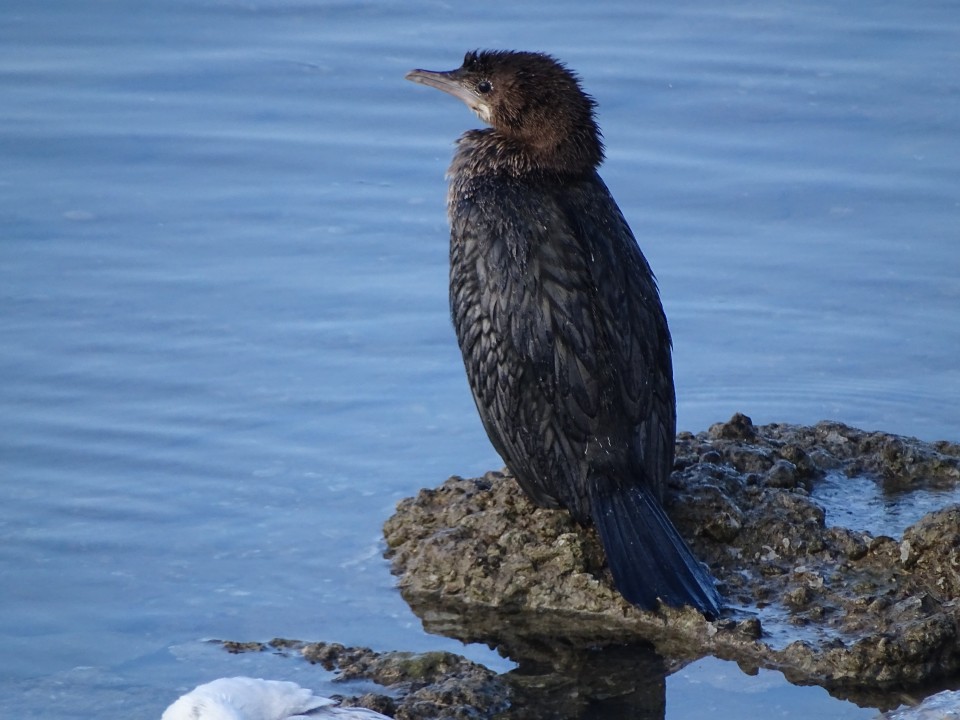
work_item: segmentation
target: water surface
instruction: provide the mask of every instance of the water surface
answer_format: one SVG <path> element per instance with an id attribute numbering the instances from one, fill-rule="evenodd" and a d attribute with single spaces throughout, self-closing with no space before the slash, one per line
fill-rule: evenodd
<path id="1" fill-rule="evenodd" d="M 455 136 L 478 121 L 451 99 L 401 81 L 410 67 L 451 68 L 473 47 L 542 48 L 568 61 L 598 100 L 609 156 L 603 172 L 657 273 L 674 337 L 680 428 L 698 431 L 741 410 L 758 422 L 834 420 L 928 439 L 959 439 L 960 255 L 960 17 L 949 2 L 875 3 L 855 8 L 839 2 L 629 3 L 476 4 L 190 0 L 8 2 L 0 8 L 0 415 L 0 706 L 20 718 L 157 716 L 179 691 L 218 675 L 247 673 L 296 679 L 325 691 L 316 669 L 269 657 L 236 657 L 214 652 L 201 639 L 321 639 L 388 649 L 461 651 L 498 669 L 510 666 L 487 650 L 427 635 L 396 593 L 382 553 L 380 528 L 396 501 L 453 474 L 469 475 L 500 466 L 475 415 L 447 316 L 444 172 Z M 668 719 L 696 717 L 704 705 L 783 717 L 872 717 L 817 690 L 738 676 L 732 666 L 707 660 L 668 681 Z"/>

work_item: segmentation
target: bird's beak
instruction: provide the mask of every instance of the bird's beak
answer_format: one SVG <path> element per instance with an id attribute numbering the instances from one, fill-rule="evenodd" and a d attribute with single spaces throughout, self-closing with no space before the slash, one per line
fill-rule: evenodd
<path id="1" fill-rule="evenodd" d="M 443 91 L 461 100 L 472 110 L 482 117 L 481 109 L 483 104 L 479 95 L 466 87 L 460 81 L 460 70 L 441 72 L 415 69 L 405 74 L 405 79 L 420 84 L 426 85 Z"/>

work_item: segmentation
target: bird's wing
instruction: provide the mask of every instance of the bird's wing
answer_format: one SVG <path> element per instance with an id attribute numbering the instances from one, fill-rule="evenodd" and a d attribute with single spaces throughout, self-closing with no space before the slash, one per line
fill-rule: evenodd
<path id="1" fill-rule="evenodd" d="M 469 378 L 483 422 L 493 443 L 529 494 L 541 504 L 564 504 L 583 519 L 586 501 L 578 479 L 587 469 L 570 467 L 571 462 L 602 462 L 604 443 L 629 444 L 634 463 L 658 468 L 650 477 L 659 479 L 672 462 L 674 416 L 669 336 L 653 277 L 623 217 L 598 176 L 558 189 L 554 186 L 512 188 L 502 182 L 477 188 L 452 212 L 451 301 Z"/>
<path id="2" fill-rule="evenodd" d="M 558 492 L 558 463 L 565 457 L 576 457 L 577 450 L 566 445 L 578 442 L 574 428 L 557 426 L 568 421 L 554 411 L 556 389 L 555 326 L 568 324 L 560 301 L 565 290 L 563 281 L 544 281 L 550 295 L 541 292 L 538 279 L 564 263 L 559 256 L 541 258 L 533 252 L 547 230 L 558 222 L 556 208 L 546 206 L 527 188 L 511 188 L 508 183 L 478 183 L 451 213 L 451 307 L 469 381 L 482 421 L 493 445 L 535 502 L 545 506 L 570 505 L 565 492 Z"/>
<path id="3" fill-rule="evenodd" d="M 591 247 L 590 273 L 596 308 L 604 308 L 594 319 L 596 329 L 594 341 L 602 348 L 602 363 L 619 370 L 613 378 L 613 396 L 600 401 L 619 403 L 619 412 L 631 430 L 631 459 L 643 469 L 656 494 L 662 495 L 662 486 L 672 469 L 676 426 L 676 415 L 671 353 L 671 338 L 654 275 L 620 210 L 600 179 L 596 177 L 594 183 L 574 189 L 563 197 L 569 224 L 574 228 L 574 234 Z"/>

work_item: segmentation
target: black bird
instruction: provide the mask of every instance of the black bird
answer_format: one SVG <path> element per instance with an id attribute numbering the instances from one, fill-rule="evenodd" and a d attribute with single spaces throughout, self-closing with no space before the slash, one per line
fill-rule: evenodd
<path id="1" fill-rule="evenodd" d="M 413 70 L 405 78 L 449 93 L 466 103 L 490 128 L 462 134 L 449 170 L 448 214 L 451 227 L 450 300 L 453 320 L 473 396 L 490 440 L 527 494 L 541 507 L 566 507 L 580 523 L 593 523 L 598 529 L 617 588 L 628 601 L 644 609 L 655 609 L 658 599 L 672 606 L 690 605 L 709 616 L 718 616 L 721 601 L 711 578 L 672 525 L 660 504 L 673 462 L 676 418 L 670 335 L 654 277 L 614 199 L 596 171 L 605 155 L 591 97 L 582 90 L 576 75 L 551 56 L 532 52 L 480 51 L 466 53 L 462 67 L 448 72 Z"/>

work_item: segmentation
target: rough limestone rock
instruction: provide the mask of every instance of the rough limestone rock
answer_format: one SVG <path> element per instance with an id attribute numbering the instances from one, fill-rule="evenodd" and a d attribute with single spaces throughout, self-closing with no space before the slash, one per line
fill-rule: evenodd
<path id="1" fill-rule="evenodd" d="M 575 524 L 566 512 L 533 507 L 507 473 L 494 472 L 477 479 L 452 478 L 401 503 L 384 528 L 388 551 L 402 593 L 429 630 L 470 642 L 486 642 L 519 662 L 582 667 L 585 654 L 602 645 L 650 644 L 663 656 L 686 661 L 708 654 L 738 661 L 744 668 L 776 667 L 794 682 L 819 684 L 850 697 L 869 690 L 919 685 L 960 672 L 960 446 L 863 431 L 829 421 L 810 427 L 781 424 L 756 426 L 742 414 L 701 434 L 681 433 L 667 507 L 679 530 L 715 575 L 730 608 L 725 617 L 711 623 L 692 610 L 641 611 L 627 604 L 614 590 L 594 531 Z"/>
<path id="2" fill-rule="evenodd" d="M 334 696 L 344 707 L 364 707 L 401 720 L 434 720 L 439 717 L 454 720 L 479 720 L 495 716 L 510 708 L 508 684 L 494 672 L 455 654 L 444 652 L 413 653 L 407 652 L 392 652 L 378 653 L 368 648 L 347 647 L 337 643 L 309 642 L 277 638 L 268 643 L 224 641 L 220 643 L 228 652 L 272 652 L 288 655 L 297 655 L 328 670 L 337 672 L 337 679 L 345 683 L 353 681 L 371 681 L 381 686 L 380 690 L 358 695 Z"/>

